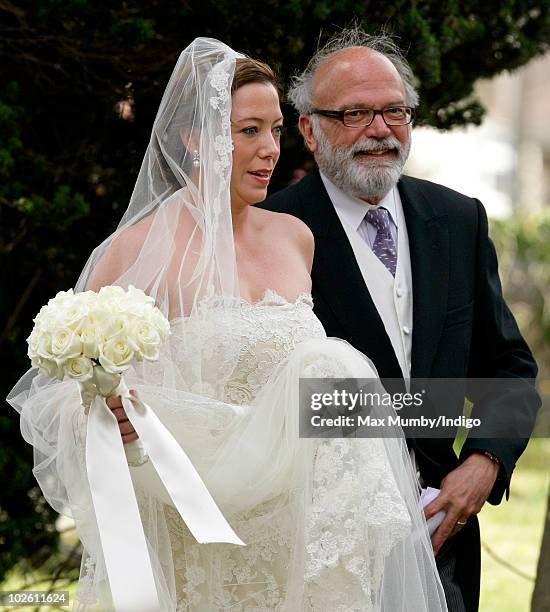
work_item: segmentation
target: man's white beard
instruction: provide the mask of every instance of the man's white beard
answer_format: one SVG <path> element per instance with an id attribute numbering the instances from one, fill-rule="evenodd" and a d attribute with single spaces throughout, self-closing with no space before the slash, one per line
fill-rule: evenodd
<path id="1" fill-rule="evenodd" d="M 349 146 L 337 146 L 332 144 L 318 124 L 313 120 L 312 125 L 313 134 L 317 142 L 316 160 L 321 171 L 329 180 L 346 193 L 364 200 L 381 199 L 397 184 L 410 151 L 410 139 L 404 144 L 392 136 L 382 139 L 364 138 Z M 361 151 L 381 151 L 393 148 L 397 153 L 397 157 L 390 159 L 359 159 L 354 155 Z"/>

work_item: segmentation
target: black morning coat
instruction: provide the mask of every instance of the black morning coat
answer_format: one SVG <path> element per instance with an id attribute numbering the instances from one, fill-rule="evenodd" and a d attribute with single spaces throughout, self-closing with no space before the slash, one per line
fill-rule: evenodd
<path id="1" fill-rule="evenodd" d="M 489 451 L 500 459 L 502 468 L 488 501 L 498 505 L 504 493 L 508 496 L 510 478 L 517 460 L 527 444 L 526 432 L 532 429 L 541 400 L 534 388 L 537 366 L 502 295 L 495 250 L 489 238 L 487 216 L 479 201 L 428 181 L 402 176 L 398 184 L 409 239 L 413 293 L 413 326 L 411 368 L 411 378 L 515 379 L 513 391 L 501 383 L 490 389 L 463 388 L 459 385 L 445 396 L 446 414 L 462 415 L 465 395 L 473 402 L 472 417 L 479 415 L 489 436 L 465 441 L 458 459 L 453 449 L 453 439 L 409 439 L 408 444 L 414 448 L 416 460 L 425 485 L 439 487 L 441 480 L 474 450 Z M 312 272 L 314 310 L 329 336 L 346 340 L 373 361 L 382 379 L 402 379 L 402 373 L 388 336 L 365 283 L 344 230 L 316 169 L 299 182 L 270 196 L 260 207 L 294 215 L 309 225 L 315 239 L 315 251 Z M 473 520 L 454 538 L 464 562 L 457 567 L 458 580 L 469 593 L 468 609 L 476 610 L 479 585 L 479 534 L 477 520 Z M 505 432 L 506 437 L 494 439 L 495 432 Z"/>

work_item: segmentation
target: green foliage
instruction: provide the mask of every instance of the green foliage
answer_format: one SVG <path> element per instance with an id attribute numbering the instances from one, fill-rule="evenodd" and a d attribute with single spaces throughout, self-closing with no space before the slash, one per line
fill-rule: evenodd
<path id="1" fill-rule="evenodd" d="M 195 0 L 172 2 L 127 0 L 121 3 L 86 0 L 15 0 L 0 3 L 0 292 L 0 345 L 5 364 L 0 390 L 5 395 L 26 367 L 25 341 L 38 308 L 57 291 L 73 286 L 90 250 L 111 232 L 128 201 L 160 98 L 179 52 L 196 36 L 212 36 L 277 67 L 284 81 L 305 65 L 315 48 L 338 29 L 355 21 L 372 33 L 383 29 L 397 37 L 417 75 L 422 104 L 417 121 L 443 128 L 481 121 L 483 110 L 472 96 L 474 80 L 516 68 L 550 48 L 550 0 L 502 0 L 484 3 L 458 0 L 375 2 L 371 0 L 268 0 L 262 3 L 239 0 Z M 0 512 L 0 579 L 12 564 L 37 550 L 51 551 L 56 541 L 52 526 L 56 514 L 41 502 L 30 471 L 30 449 L 21 439 L 16 415 L 7 407 L 0 415 L 0 473 L 4 484 Z M 280 188 L 290 178 L 293 168 L 306 165 L 307 156 L 296 133 L 290 130 L 278 172 Z M 123 120 L 117 112 L 122 101 L 134 110 Z M 296 117 L 286 107 L 287 123 L 291 125 Z"/>
<path id="2" fill-rule="evenodd" d="M 550 215 L 546 214 L 533 217 L 519 216 L 504 220 L 491 221 L 491 234 L 498 252 L 502 279 L 507 300 L 518 319 L 519 324 L 538 360 L 542 376 L 550 376 Z"/>
<path id="3" fill-rule="evenodd" d="M 0 299 L 0 311 L 2 318 L 0 337 L 4 356 L 14 369 L 9 374 L 22 373 L 26 367 L 24 360 L 24 340 L 31 318 L 29 307 L 36 310 L 40 292 L 33 294 L 40 280 L 49 290 L 58 283 L 66 263 L 78 250 L 76 241 L 67 240 L 65 234 L 78 220 L 89 213 L 89 207 L 83 195 L 74 191 L 72 187 L 58 182 L 50 173 L 52 166 L 44 154 L 31 154 L 24 139 L 26 114 L 19 98 L 19 86 L 12 81 L 0 95 L 0 219 L 2 230 L 0 237 L 0 281 L 3 287 Z M 29 567 L 39 566 L 50 557 L 58 538 L 54 523 L 57 515 L 45 502 L 30 470 L 32 463 L 32 450 L 21 442 L 15 415 L 4 411 L 0 416 L 0 472 L 4 484 L 0 512 L 0 580 L 13 565 L 22 558 Z M 0 389 L 4 397 L 14 380 L 3 380 Z M 18 320 L 19 313 L 25 314 Z"/>
<path id="4" fill-rule="evenodd" d="M 5 100 L 0 100 L 0 177 L 4 179 L 8 178 L 10 170 L 13 169 L 15 161 L 14 157 L 22 149 L 22 142 L 20 136 L 20 129 L 18 125 L 18 121 L 23 111 L 21 107 L 16 105 L 18 90 L 17 82 L 11 82 L 6 88 L 4 95 Z M 5 184 L 2 189 L 6 188 Z"/>

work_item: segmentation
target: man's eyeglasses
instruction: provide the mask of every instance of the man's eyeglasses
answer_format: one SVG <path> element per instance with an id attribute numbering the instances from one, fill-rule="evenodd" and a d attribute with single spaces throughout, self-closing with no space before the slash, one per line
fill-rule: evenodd
<path id="1" fill-rule="evenodd" d="M 311 113 L 341 121 L 346 127 L 357 128 L 370 126 L 373 122 L 376 115 L 380 114 L 387 126 L 397 126 L 410 124 L 414 116 L 414 109 L 407 106 L 393 106 L 381 110 L 377 110 L 365 108 L 353 109 L 347 109 L 342 111 L 314 109 Z"/>

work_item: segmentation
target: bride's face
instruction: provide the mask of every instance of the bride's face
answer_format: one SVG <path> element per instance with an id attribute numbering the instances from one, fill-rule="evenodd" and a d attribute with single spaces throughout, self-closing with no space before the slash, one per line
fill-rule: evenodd
<path id="1" fill-rule="evenodd" d="M 269 181 L 280 154 L 280 142 L 283 120 L 277 90 L 270 83 L 248 83 L 235 91 L 232 96 L 231 129 L 233 143 L 231 185 L 231 202 L 234 209 L 262 201 L 266 198 Z"/>

